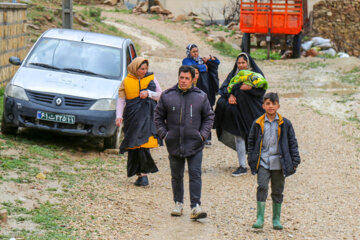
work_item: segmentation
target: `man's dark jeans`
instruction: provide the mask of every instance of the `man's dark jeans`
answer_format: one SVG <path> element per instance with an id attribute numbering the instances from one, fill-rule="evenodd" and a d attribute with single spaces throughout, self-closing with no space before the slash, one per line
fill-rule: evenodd
<path id="1" fill-rule="evenodd" d="M 201 174 L 202 154 L 201 150 L 194 155 L 184 158 L 186 157 L 169 156 L 172 180 L 172 187 L 174 199 L 175 202 L 179 202 L 183 203 L 184 190 L 184 186 L 183 182 L 185 165 L 185 158 L 188 162 L 189 182 L 189 188 L 190 194 L 191 208 L 195 207 L 198 203 L 200 206 L 201 191 L 202 185 Z"/>
<path id="2" fill-rule="evenodd" d="M 258 173 L 257 179 L 258 183 L 257 192 L 257 201 L 265 202 L 267 198 L 269 181 L 271 180 L 271 191 L 272 189 L 271 196 L 274 204 L 275 203 L 282 203 L 283 201 L 283 194 L 285 182 L 285 178 L 283 174 L 282 170 L 270 170 L 263 168 L 265 167 L 260 166 Z"/>

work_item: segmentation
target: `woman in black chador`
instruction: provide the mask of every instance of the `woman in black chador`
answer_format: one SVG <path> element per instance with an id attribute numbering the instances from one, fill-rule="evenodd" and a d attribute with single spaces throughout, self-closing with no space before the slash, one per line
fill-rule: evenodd
<path id="1" fill-rule="evenodd" d="M 260 68 L 256 64 L 254 60 L 246 53 L 240 53 L 236 60 L 233 70 L 229 74 L 219 90 L 220 97 L 216 105 L 215 114 L 215 120 L 214 127 L 216 130 L 219 141 L 223 142 L 227 146 L 237 151 L 238 158 L 240 167 L 231 174 L 234 176 L 239 176 L 247 173 L 246 162 L 246 144 L 248 135 L 253 121 L 265 113 L 262 107 L 262 101 L 265 91 L 263 88 L 257 88 L 249 86 L 245 84 L 239 83 L 234 86 L 231 93 L 229 93 L 227 88 L 232 78 L 241 70 L 250 70 L 259 73 L 264 76 Z"/>

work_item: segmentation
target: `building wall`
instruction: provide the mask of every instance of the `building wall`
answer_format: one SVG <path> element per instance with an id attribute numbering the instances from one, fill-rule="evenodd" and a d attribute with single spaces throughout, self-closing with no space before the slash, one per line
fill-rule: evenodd
<path id="1" fill-rule="evenodd" d="M 0 85 L 2 85 L 11 79 L 15 73 L 18 67 L 14 66 L 9 63 L 9 58 L 12 56 L 16 56 L 23 60 L 26 55 L 28 50 L 26 46 L 26 35 L 25 28 L 26 16 L 26 12 L 27 4 L 18 4 L 6 3 L 2 2 L 0 5 Z"/>

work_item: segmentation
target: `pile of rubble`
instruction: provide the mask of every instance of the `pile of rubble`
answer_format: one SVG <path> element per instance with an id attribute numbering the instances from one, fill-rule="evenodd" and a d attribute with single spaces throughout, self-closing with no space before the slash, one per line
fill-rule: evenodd
<path id="1" fill-rule="evenodd" d="M 75 3 L 83 5 L 92 4 L 105 4 L 103 3 L 108 4 L 115 5 L 119 2 L 121 1 L 119 0 L 74 0 Z"/>
<path id="2" fill-rule="evenodd" d="M 107 4 L 113 6 L 117 5 L 119 3 L 123 1 L 120 0 L 104 0 L 103 3 L 103 4 Z"/>
<path id="3" fill-rule="evenodd" d="M 226 26 L 220 25 L 217 26 L 225 28 L 229 30 L 227 35 L 231 35 L 236 41 L 241 41 L 243 35 L 241 31 L 240 32 L 239 24 L 234 22 L 232 22 Z M 226 36 L 220 36 L 215 34 L 211 34 L 205 39 L 209 42 L 213 42 L 217 41 L 222 42 L 226 42 L 226 38 L 224 38 L 228 36 L 224 35 Z M 194 26 L 196 29 L 197 24 L 196 21 Z"/>
<path id="4" fill-rule="evenodd" d="M 234 31 L 234 38 L 237 39 L 242 39 L 243 34 L 240 30 L 240 26 L 238 22 L 233 22 L 229 23 L 226 27 L 231 31 Z"/>
<path id="5" fill-rule="evenodd" d="M 360 57 L 360 43 L 359 39 L 360 23 L 360 0 L 323 0 L 314 5 L 313 10 L 313 19 L 312 36 L 322 36 L 331 40 L 336 47 L 335 49 L 347 52 L 350 55 Z"/>
<path id="6" fill-rule="evenodd" d="M 164 8 L 161 3 L 160 0 L 155 0 L 154 3 L 154 5 L 150 7 L 150 13 L 155 14 L 157 14 L 162 16 L 165 18 L 169 19 L 173 19 L 174 17 L 174 16 L 170 10 Z M 148 1 L 143 1 L 145 2 L 141 2 L 134 7 L 133 9 L 133 13 L 138 14 L 143 14 L 148 12 Z"/>
<path id="7" fill-rule="evenodd" d="M 301 46 L 305 57 L 310 56 L 314 57 L 317 56 L 321 56 L 342 57 L 349 57 L 348 53 L 340 52 L 337 53 L 335 49 L 333 44 L 330 39 L 326 39 L 321 37 L 314 37 L 309 41 L 304 42 Z"/>

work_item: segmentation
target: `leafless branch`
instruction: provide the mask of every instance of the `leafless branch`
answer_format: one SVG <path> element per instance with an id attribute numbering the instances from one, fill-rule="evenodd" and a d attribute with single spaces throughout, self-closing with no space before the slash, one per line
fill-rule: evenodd
<path id="1" fill-rule="evenodd" d="M 239 21 L 240 13 L 240 0 L 229 0 L 228 4 L 225 4 L 223 8 L 222 7 L 221 12 L 224 18 L 225 24 L 226 25 L 227 25 L 232 22 L 237 22 Z"/>
<path id="2" fill-rule="evenodd" d="M 209 18 L 210 24 L 210 25 L 215 24 L 216 24 L 215 17 L 215 11 L 213 7 L 209 6 L 205 7 L 202 10 L 202 14 L 203 14 Z"/>

